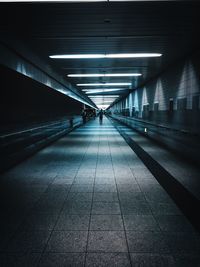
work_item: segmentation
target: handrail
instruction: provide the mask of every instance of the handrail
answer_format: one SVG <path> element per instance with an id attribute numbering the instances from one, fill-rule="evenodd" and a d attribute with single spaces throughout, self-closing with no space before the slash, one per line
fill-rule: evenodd
<path id="1" fill-rule="evenodd" d="M 191 132 L 184 129 L 180 129 L 172 128 L 168 126 L 159 124 L 151 123 L 152 122 L 147 122 L 147 121 L 134 118 L 126 117 L 127 116 L 117 115 L 114 114 L 110 116 L 120 117 L 124 119 L 126 119 L 130 121 L 138 121 L 138 122 L 154 126 L 155 127 L 166 129 L 170 130 L 171 131 L 179 132 L 185 134 L 193 135 L 197 136 L 200 134 L 192 132 Z"/>
<path id="2" fill-rule="evenodd" d="M 46 123 L 46 125 L 38 126 L 40 127 L 36 127 L 29 129 L 31 128 L 24 130 L 8 134 L 2 135 L 0 137 L 1 138 L 3 139 L 4 138 L 17 135 L 20 134 L 33 131 L 39 129 L 45 128 L 51 126 L 52 126 L 65 121 L 69 119 L 68 117 L 67 119 L 67 115 L 65 119 L 62 119 L 56 122 L 50 123 Z"/>

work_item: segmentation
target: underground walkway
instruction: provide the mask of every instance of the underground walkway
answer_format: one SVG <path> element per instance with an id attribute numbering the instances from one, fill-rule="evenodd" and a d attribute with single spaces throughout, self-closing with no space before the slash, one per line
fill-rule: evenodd
<path id="1" fill-rule="evenodd" d="M 108 119 L 104 118 L 103 125 L 99 125 L 98 119 L 91 121 L 84 126 L 77 129 L 4 174 L 1 178 L 1 189 L 0 266 L 49 266 L 124 266 L 188 266 L 199 266 L 200 239 L 198 234 L 169 196 L 142 162 L 124 140 Z"/>

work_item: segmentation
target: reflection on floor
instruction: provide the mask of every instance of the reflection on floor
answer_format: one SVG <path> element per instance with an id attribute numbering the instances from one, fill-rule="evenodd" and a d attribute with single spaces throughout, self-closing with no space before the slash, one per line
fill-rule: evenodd
<path id="1" fill-rule="evenodd" d="M 61 266 L 178 266 L 196 267 L 200 265 L 200 238 L 192 226 L 146 167 L 126 143 L 109 121 L 104 117 L 103 125 L 99 125 L 97 119 L 76 130 L 52 145 L 42 150 L 31 158 L 2 175 L 1 180 L 1 189 L 0 266 L 38 266 L 42 267 Z"/>

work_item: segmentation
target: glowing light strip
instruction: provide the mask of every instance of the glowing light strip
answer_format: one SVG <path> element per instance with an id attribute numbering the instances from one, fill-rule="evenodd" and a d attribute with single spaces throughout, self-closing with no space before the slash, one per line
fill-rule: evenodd
<path id="1" fill-rule="evenodd" d="M 107 2 L 107 0 L 3 0 L 5 1 L 0 1 L 1 2 L 60 2 L 75 3 L 94 2 Z"/>
<path id="2" fill-rule="evenodd" d="M 77 84 L 77 86 L 129 86 L 133 83 L 84 83 L 82 84 Z"/>
<path id="3" fill-rule="evenodd" d="M 155 57 L 159 57 L 163 55 L 159 53 L 117 53 L 115 54 L 73 54 L 53 55 L 49 56 L 50 58 L 57 59 L 97 59 L 114 58 L 138 58 Z"/>
<path id="4" fill-rule="evenodd" d="M 69 74 L 66 76 L 71 77 L 123 77 L 136 76 L 140 76 L 143 74 L 137 73 L 120 73 L 110 74 L 104 73 L 106 74 Z"/>

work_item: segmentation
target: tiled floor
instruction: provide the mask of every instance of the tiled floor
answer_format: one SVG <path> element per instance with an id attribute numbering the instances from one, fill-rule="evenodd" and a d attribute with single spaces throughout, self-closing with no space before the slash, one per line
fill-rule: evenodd
<path id="1" fill-rule="evenodd" d="M 98 120 L 92 121 L 61 139 L 52 145 L 42 150 L 31 158 L 2 175 L 0 189 L 1 193 L 0 248 L 0 266 L 41 267 L 62 266 L 109 266 L 172 267 L 196 267 L 200 266 L 200 238 L 191 225 L 149 171 L 126 143 L 108 120 L 104 118 L 103 125 L 99 125 Z"/>

